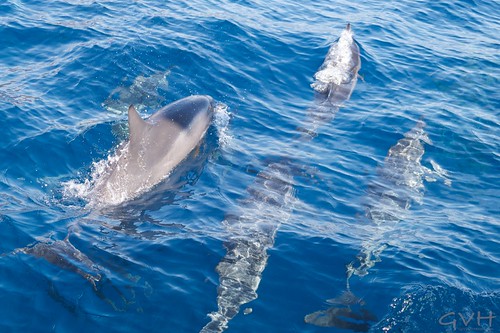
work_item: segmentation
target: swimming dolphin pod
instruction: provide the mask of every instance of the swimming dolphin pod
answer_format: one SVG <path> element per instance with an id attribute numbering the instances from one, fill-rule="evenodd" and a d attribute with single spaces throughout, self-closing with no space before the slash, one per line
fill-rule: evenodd
<path id="1" fill-rule="evenodd" d="M 283 158 L 276 162 L 269 163 L 266 168 L 257 175 L 253 184 L 247 189 L 249 196 L 241 202 L 239 215 L 226 218 L 223 222 L 229 236 L 225 243 L 227 251 L 215 270 L 219 273 L 219 283 L 217 300 L 218 310 L 210 314 L 211 321 L 201 330 L 202 333 L 223 332 L 228 326 L 229 321 L 238 314 L 241 306 L 257 298 L 257 290 L 268 259 L 267 250 L 273 246 L 275 236 L 280 224 L 287 220 L 292 211 L 294 195 L 293 180 L 293 171 L 300 170 L 291 160 Z M 316 82 L 311 86 L 316 90 L 314 106 L 308 110 L 308 116 L 305 122 L 305 127 L 299 130 L 307 135 L 301 139 L 313 139 L 318 127 L 332 119 L 336 112 L 350 97 L 355 86 L 360 65 L 359 49 L 353 39 L 349 23 L 338 41 L 331 47 L 323 64 L 315 75 Z M 249 313 L 252 309 L 246 309 L 245 313 Z"/>
<path id="2" fill-rule="evenodd" d="M 305 316 L 305 322 L 319 326 L 330 326 L 364 332 L 368 331 L 371 322 L 376 320 L 375 316 L 364 307 L 364 302 L 350 292 L 349 281 L 352 275 L 364 276 L 375 263 L 380 261 L 380 255 L 386 247 L 387 240 L 384 234 L 402 220 L 412 204 L 421 202 L 423 195 L 423 181 L 428 169 L 421 165 L 421 160 L 424 153 L 424 142 L 431 143 L 424 129 L 425 123 L 420 121 L 408 132 L 393 146 L 389 150 L 382 167 L 378 169 L 377 181 L 370 185 L 367 191 L 367 205 L 366 216 L 371 222 L 371 226 L 366 227 L 368 236 L 355 260 L 347 265 L 347 290 L 339 297 L 329 301 L 334 306 L 326 310 L 317 311 Z"/>
<path id="3" fill-rule="evenodd" d="M 228 216 L 222 223 L 228 234 L 225 242 L 226 254 L 216 267 L 219 278 L 217 310 L 209 314 L 210 322 L 202 328 L 201 333 L 220 333 L 226 330 L 230 321 L 239 313 L 241 307 L 257 298 L 257 290 L 268 260 L 267 251 L 273 246 L 278 227 L 291 216 L 294 199 L 294 172 L 298 169 L 291 160 L 283 158 L 279 161 L 269 163 L 256 177 L 251 186 L 247 190 L 248 196 L 240 202 L 238 214 Z M 123 143 L 94 178 L 91 196 L 95 205 L 117 205 L 140 195 L 166 178 L 174 168 L 192 152 L 204 137 L 213 117 L 214 103 L 210 96 L 190 96 L 167 105 L 145 120 L 140 117 L 134 106 L 128 107 L 129 140 Z M 414 128 L 410 131 L 389 150 L 383 165 L 378 171 L 378 181 L 372 184 L 367 191 L 367 217 L 372 223 L 372 234 L 363 245 L 357 257 L 347 267 L 347 290 L 340 296 L 329 301 L 333 306 L 326 310 L 317 311 L 305 316 L 305 322 L 320 326 L 330 326 L 357 331 L 368 331 L 371 322 L 376 320 L 375 316 L 364 307 L 365 303 L 350 291 L 349 280 L 353 275 L 364 276 L 380 259 L 380 255 L 386 246 L 380 232 L 381 226 L 392 225 L 403 219 L 410 206 L 422 199 L 423 179 L 426 169 L 420 164 L 424 151 L 423 142 L 430 142 L 424 130 L 425 122 L 419 121 Z M 355 87 L 361 63 L 359 48 L 354 40 L 351 27 L 348 23 L 338 41 L 331 46 L 323 63 L 314 76 L 315 80 L 310 86 L 316 91 L 314 105 L 307 110 L 307 117 L 302 128 L 302 140 L 310 140 L 315 137 L 320 126 L 332 120 L 339 109 L 350 97 Z M 64 269 L 74 272 L 89 281 L 98 295 L 118 309 L 97 287 L 102 280 L 101 270 L 92 260 L 72 245 L 68 236 L 63 241 L 43 242 L 14 251 L 42 258 Z M 104 105 L 113 112 L 120 112 L 111 104 L 125 100 L 149 87 L 145 78 L 138 78 L 128 90 L 119 89 L 110 96 Z M 111 96 L 116 93 L 120 95 L 119 101 Z M 151 89 L 156 90 L 159 86 L 153 85 Z M 165 79 L 166 72 L 158 80 Z M 244 313 L 250 313 L 251 309 L 247 308 Z"/>
<path id="4" fill-rule="evenodd" d="M 118 148 L 116 154 L 108 159 L 109 162 L 101 173 L 94 178 L 94 188 L 90 196 L 93 203 L 100 205 L 116 205 L 136 197 L 164 179 L 196 147 L 203 138 L 212 120 L 214 111 L 214 103 L 211 97 L 199 95 L 183 98 L 164 107 L 145 120 L 140 117 L 133 105 L 128 109 L 129 139 Z"/>

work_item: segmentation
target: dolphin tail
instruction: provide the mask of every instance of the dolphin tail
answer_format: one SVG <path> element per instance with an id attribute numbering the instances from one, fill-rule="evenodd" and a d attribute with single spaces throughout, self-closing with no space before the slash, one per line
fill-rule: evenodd
<path id="1" fill-rule="evenodd" d="M 246 260 L 240 260 L 237 264 L 239 268 L 235 268 L 233 262 L 220 261 L 217 269 L 222 277 L 218 290 L 218 296 L 217 300 L 218 306 L 218 310 L 209 314 L 210 322 L 203 327 L 200 333 L 223 333 L 228 327 L 229 323 L 239 312 L 241 306 L 248 303 L 257 298 L 256 290 L 258 286 L 258 281 L 260 281 L 261 272 L 241 280 L 226 275 L 233 273 L 248 263 Z M 254 253 L 253 258 L 257 255 Z M 247 314 L 246 309 L 244 314 Z M 264 264 L 262 268 L 266 265 Z"/>
<path id="2" fill-rule="evenodd" d="M 201 329 L 200 333 L 220 333 L 227 329 L 230 318 L 219 312 L 214 312 L 210 314 L 209 315 L 211 319 L 212 320 Z"/>

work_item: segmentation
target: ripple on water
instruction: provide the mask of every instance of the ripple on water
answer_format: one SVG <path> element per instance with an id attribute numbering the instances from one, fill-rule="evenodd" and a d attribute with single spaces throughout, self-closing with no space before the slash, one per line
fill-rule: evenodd
<path id="1" fill-rule="evenodd" d="M 318 328 L 303 323 L 304 316 L 345 291 L 346 264 L 352 261 L 374 228 L 361 218 L 365 213 L 364 197 L 390 147 L 422 117 L 432 144 L 426 144 L 422 166 L 441 170 L 449 182 L 434 173 L 427 178 L 422 203 L 411 205 L 406 218 L 391 231 L 381 232 L 388 246 L 369 275 L 351 281 L 353 290 L 382 319 L 372 330 L 443 331 L 452 327 L 438 324 L 442 315 L 454 311 L 457 329 L 464 328 L 459 313 L 466 317 L 498 310 L 497 278 L 498 254 L 498 125 L 499 93 L 498 14 L 494 2 L 468 0 L 426 3 L 408 1 L 385 3 L 366 1 L 362 3 L 321 1 L 301 4 L 259 0 L 249 1 L 104 2 L 64 0 L 51 3 L 7 1 L 0 4 L 0 71 L 0 128 L 0 231 L 2 235 L 0 269 L 3 273 L 0 285 L 0 331 L 95 330 L 161 332 L 167 325 L 174 331 L 196 331 L 206 323 L 206 315 L 216 307 L 217 279 L 215 268 L 224 254 L 223 241 L 228 237 L 220 223 L 250 195 L 246 189 L 271 160 L 285 156 L 297 163 L 295 210 L 279 231 L 259 288 L 259 298 L 249 306 L 251 314 L 234 317 L 230 330 L 318 332 Z M 169 69 L 168 88 L 157 92 L 164 104 L 191 94 L 208 94 L 229 107 L 231 118 L 222 112 L 208 136 L 208 148 L 201 162 L 195 161 L 180 172 L 173 185 L 169 182 L 114 210 L 84 209 L 88 201 L 63 195 L 70 181 L 86 194 L 85 180 L 92 180 L 92 164 L 107 160 L 126 133 L 124 114 L 107 111 L 102 104 L 126 77 L 128 83 Z M 360 80 L 352 96 L 329 124 L 324 124 L 310 143 L 292 143 L 315 96 L 310 85 L 331 44 L 335 42 L 347 22 L 351 22 L 361 54 Z M 30 256 L 11 252 L 40 240 L 48 243 L 68 236 L 73 245 L 97 264 L 105 277 L 98 292 L 79 275 Z M 481 329 L 488 331 L 487 320 L 481 320 Z M 472 319 L 469 328 L 478 328 Z"/>

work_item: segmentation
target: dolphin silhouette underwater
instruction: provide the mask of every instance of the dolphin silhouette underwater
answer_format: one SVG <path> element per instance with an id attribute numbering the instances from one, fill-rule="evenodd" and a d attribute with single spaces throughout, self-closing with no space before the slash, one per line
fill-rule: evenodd
<path id="1" fill-rule="evenodd" d="M 432 143 L 424 129 L 426 124 L 420 119 L 411 130 L 404 134 L 403 138 L 390 148 L 384 160 L 383 167 L 377 169 L 378 176 L 376 181 L 368 186 L 366 199 L 367 203 L 366 216 L 370 222 L 368 230 L 370 237 L 362 245 L 362 249 L 355 260 L 347 266 L 348 278 L 354 275 L 363 276 L 368 274 L 368 270 L 380 261 L 380 255 L 387 246 L 387 239 L 385 239 L 385 233 L 395 228 L 398 222 L 404 220 L 412 204 L 422 202 L 424 194 L 424 183 L 425 175 L 432 173 L 430 169 L 422 165 L 421 161 L 425 152 L 424 143 L 428 144 Z"/>
<path id="2" fill-rule="evenodd" d="M 164 99 L 159 92 L 159 90 L 168 90 L 168 82 L 167 78 L 170 74 L 170 70 L 165 71 L 158 71 L 148 76 L 140 75 L 135 78 L 130 86 L 123 85 L 127 78 L 127 77 L 124 78 L 121 85 L 113 90 L 105 101 L 101 105 L 108 111 L 118 114 L 122 114 L 127 113 L 129 105 L 134 104 L 135 108 L 140 112 L 146 108 L 155 109 L 160 107 L 160 103 L 164 102 Z"/>
<path id="3" fill-rule="evenodd" d="M 224 244 L 227 252 L 216 267 L 219 277 L 217 304 L 217 311 L 209 314 L 210 322 L 203 327 L 200 333 L 220 333 L 228 328 L 229 321 L 238 314 L 241 306 L 248 303 L 257 298 L 257 290 L 269 257 L 267 251 L 272 248 L 277 231 L 281 223 L 287 220 L 291 213 L 294 201 L 293 172 L 294 167 L 290 161 L 283 160 L 269 163 L 264 170 L 260 171 L 251 185 L 247 190 L 248 196 L 241 200 L 240 205 L 241 215 L 230 215 L 222 222 L 229 234 Z M 252 309 L 246 308 L 245 314 L 250 313 Z"/>
<path id="4" fill-rule="evenodd" d="M 194 95 L 176 101 L 162 108 L 145 120 L 141 118 L 132 104 L 128 109 L 129 140 L 120 145 L 114 155 L 110 157 L 104 170 L 94 177 L 94 189 L 89 193 L 91 202 L 106 206 L 119 204 L 134 198 L 143 193 L 166 178 L 178 164 L 184 160 L 195 148 L 204 137 L 213 118 L 214 110 L 214 101 L 210 96 L 202 95 Z"/>

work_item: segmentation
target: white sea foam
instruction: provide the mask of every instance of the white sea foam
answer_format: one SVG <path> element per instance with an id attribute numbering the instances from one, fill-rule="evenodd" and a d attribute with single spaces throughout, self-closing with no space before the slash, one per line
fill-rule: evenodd
<path id="1" fill-rule="evenodd" d="M 88 178 L 82 181 L 75 180 L 71 180 L 63 183 L 63 195 L 65 199 L 76 198 L 84 200 L 88 203 L 89 206 L 115 205 L 129 199 L 124 191 L 119 188 L 113 189 L 108 192 L 113 195 L 105 198 L 106 202 L 102 201 L 105 199 L 95 193 L 96 188 L 100 188 L 104 185 L 113 166 L 119 160 L 120 156 L 126 152 L 127 148 L 127 144 L 123 144 L 114 151 L 110 153 L 107 158 L 102 160 L 93 162 L 91 168 L 91 172 Z M 126 178 L 123 181 L 123 188 L 126 184 Z"/>
<path id="2" fill-rule="evenodd" d="M 231 146 L 233 138 L 229 130 L 229 125 L 231 114 L 227 105 L 222 103 L 217 103 L 214 110 L 214 124 L 217 130 L 218 140 L 219 146 L 222 148 L 227 148 Z"/>

